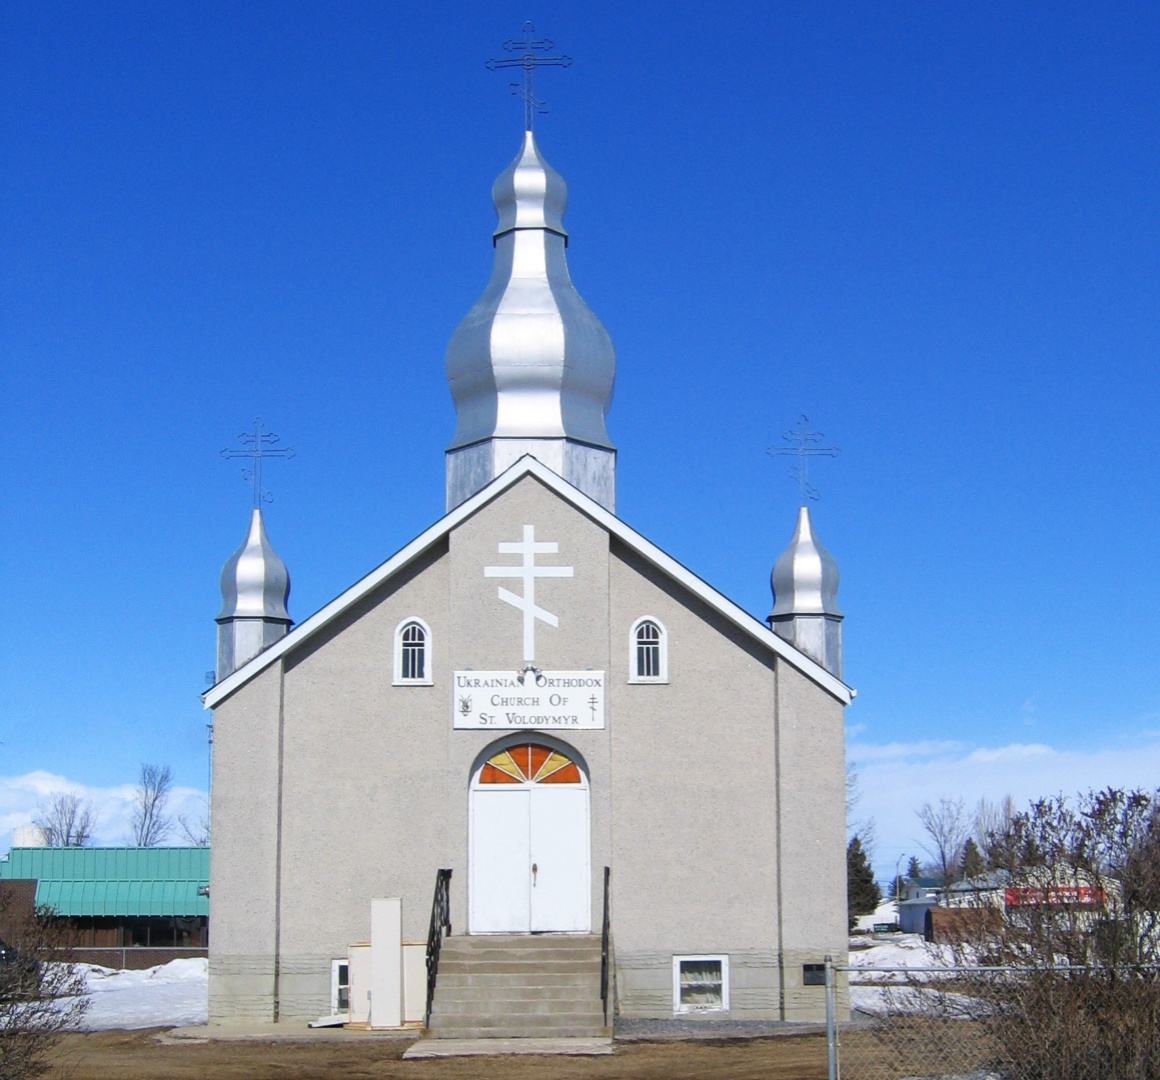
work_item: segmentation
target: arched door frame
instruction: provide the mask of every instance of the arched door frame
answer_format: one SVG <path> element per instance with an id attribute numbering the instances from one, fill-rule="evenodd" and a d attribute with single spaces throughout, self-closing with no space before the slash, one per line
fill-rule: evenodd
<path id="1" fill-rule="evenodd" d="M 584 863 L 583 868 L 583 924 L 570 927 L 537 925 L 536 902 L 529 896 L 529 929 L 533 932 L 562 932 L 587 933 L 591 931 L 591 792 L 589 769 L 583 755 L 572 745 L 556 737 L 535 731 L 521 732 L 516 731 L 505 735 L 492 741 L 475 756 L 469 773 L 468 816 L 468 933 L 489 933 L 520 932 L 519 930 L 483 929 L 476 925 L 479 910 L 476 906 L 477 875 L 483 870 L 476 863 L 476 792 L 530 792 L 529 814 L 534 814 L 533 808 L 541 797 L 533 793 L 535 789 L 583 792 Z M 570 783 L 566 785 L 536 784 L 527 780 L 513 784 L 480 784 L 480 776 L 489 759 L 506 750 L 526 744 L 538 745 L 567 757 L 576 767 L 580 776 L 580 785 Z M 568 890 L 568 894 L 580 900 L 579 890 Z M 535 829 L 529 817 L 529 828 Z M 529 844 L 533 842 L 529 833 Z"/>

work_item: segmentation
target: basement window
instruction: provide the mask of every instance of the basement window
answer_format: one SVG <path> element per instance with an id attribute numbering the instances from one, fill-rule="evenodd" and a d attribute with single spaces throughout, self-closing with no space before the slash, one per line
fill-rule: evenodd
<path id="1" fill-rule="evenodd" d="M 331 1015 L 337 1015 L 349 1012 L 350 1005 L 349 994 L 350 987 L 349 972 L 349 965 L 347 959 L 336 959 L 332 961 L 331 986 Z"/>
<path id="2" fill-rule="evenodd" d="M 728 956 L 673 956 L 673 1001 L 675 1013 L 695 1013 L 728 1011 L 729 1006 L 728 983 Z"/>

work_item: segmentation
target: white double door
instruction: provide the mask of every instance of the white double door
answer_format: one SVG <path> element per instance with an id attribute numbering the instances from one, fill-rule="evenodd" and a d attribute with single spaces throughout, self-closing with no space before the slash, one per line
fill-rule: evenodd
<path id="1" fill-rule="evenodd" d="M 590 931 L 590 895 L 588 790 L 582 786 L 530 784 L 517 786 L 476 787 L 471 793 L 471 836 L 469 892 L 471 933 L 582 932 Z"/>

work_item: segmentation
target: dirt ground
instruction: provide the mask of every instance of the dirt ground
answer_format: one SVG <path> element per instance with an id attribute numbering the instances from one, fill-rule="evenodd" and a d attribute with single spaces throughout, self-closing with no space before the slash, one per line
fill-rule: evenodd
<path id="1" fill-rule="evenodd" d="M 826 1075 L 825 1040 L 819 1035 L 750 1039 L 616 1043 L 615 1054 L 595 1057 L 504 1056 L 405 1061 L 399 1059 L 410 1042 L 396 1039 L 343 1042 L 216 1041 L 177 1046 L 160 1043 L 152 1031 L 70 1034 L 54 1052 L 53 1080 L 364 1080 L 622 1080 L 823 1080 Z"/>

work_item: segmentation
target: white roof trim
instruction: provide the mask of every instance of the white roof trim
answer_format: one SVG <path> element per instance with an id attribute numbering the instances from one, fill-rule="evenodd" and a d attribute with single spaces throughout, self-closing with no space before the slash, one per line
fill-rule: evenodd
<path id="1" fill-rule="evenodd" d="M 571 484 L 529 455 L 525 455 L 489 484 L 436 522 L 400 551 L 266 649 L 201 696 L 207 710 L 214 707 L 290 650 L 298 647 L 355 603 L 427 550 L 468 517 L 526 475 L 533 475 L 663 572 L 670 576 L 716 611 L 845 704 L 852 702 L 855 692 L 826 669 L 787 642 Z"/>

